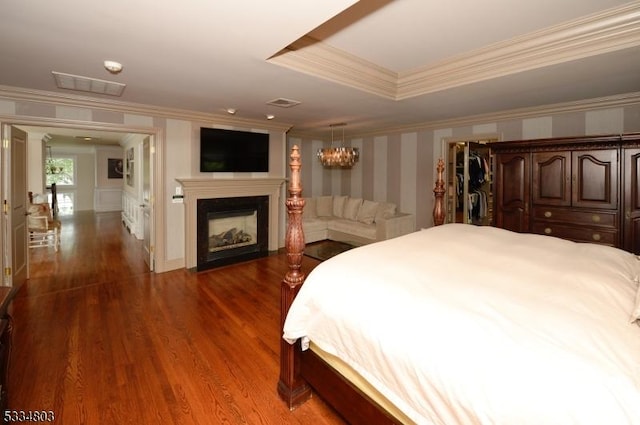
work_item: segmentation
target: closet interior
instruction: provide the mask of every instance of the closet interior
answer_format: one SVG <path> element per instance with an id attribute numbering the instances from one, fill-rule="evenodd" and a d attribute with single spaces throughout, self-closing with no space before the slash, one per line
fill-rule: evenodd
<path id="1" fill-rule="evenodd" d="M 492 165 L 491 160 L 490 144 L 497 139 L 483 139 L 485 140 L 462 141 L 447 141 L 447 186 L 446 223 L 463 223 L 479 225 L 493 225 L 493 210 L 491 176 Z"/>

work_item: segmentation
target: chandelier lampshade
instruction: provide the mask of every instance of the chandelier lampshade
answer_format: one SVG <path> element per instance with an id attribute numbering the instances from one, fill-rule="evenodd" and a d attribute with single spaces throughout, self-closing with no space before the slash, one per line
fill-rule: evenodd
<path id="1" fill-rule="evenodd" d="M 324 167 L 331 168 L 350 168 L 359 160 L 359 148 L 342 146 L 334 147 L 334 127 L 342 126 L 342 143 L 344 143 L 344 126 L 347 124 L 341 123 L 340 124 L 331 124 L 331 146 L 328 148 L 322 148 L 318 150 L 317 155 L 318 158 Z"/>

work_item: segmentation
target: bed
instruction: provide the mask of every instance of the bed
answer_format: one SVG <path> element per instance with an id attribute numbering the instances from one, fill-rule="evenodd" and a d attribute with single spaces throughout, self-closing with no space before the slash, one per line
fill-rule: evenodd
<path id="1" fill-rule="evenodd" d="M 593 244 L 582 244 L 546 236 L 520 234 L 501 229 L 460 224 L 446 224 L 350 250 L 320 264 L 306 277 L 300 267 L 305 240 L 299 224 L 304 202 L 301 197 L 299 151 L 294 146 L 291 157 L 291 175 L 287 205 L 289 216 L 286 241 L 289 269 L 282 283 L 282 316 L 281 369 L 278 393 L 292 409 L 311 396 L 312 389 L 336 408 L 350 423 L 467 424 L 640 424 L 640 268 L 640 259 L 629 252 Z"/>

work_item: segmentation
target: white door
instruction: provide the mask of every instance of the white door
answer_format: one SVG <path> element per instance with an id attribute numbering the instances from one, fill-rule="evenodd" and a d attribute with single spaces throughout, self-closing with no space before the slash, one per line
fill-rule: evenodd
<path id="1" fill-rule="evenodd" d="M 142 197 L 143 233 L 143 242 L 145 261 L 151 271 L 154 271 L 154 259 L 152 235 L 153 210 L 152 187 L 152 169 L 151 165 L 152 157 L 152 151 L 150 137 L 146 137 L 143 142 L 142 169 L 142 177 L 143 181 L 142 188 Z"/>
<path id="2" fill-rule="evenodd" d="M 8 140 L 8 143 L 3 143 L 3 179 L 4 183 L 3 192 L 4 232 L 4 243 L 3 250 L 5 254 L 3 262 L 5 268 L 4 273 L 3 285 L 18 287 L 26 280 L 28 272 L 28 246 L 27 239 L 28 235 L 26 215 L 27 211 L 27 179 L 26 168 L 27 134 L 14 126 L 4 125 L 2 129 L 3 140 Z"/>

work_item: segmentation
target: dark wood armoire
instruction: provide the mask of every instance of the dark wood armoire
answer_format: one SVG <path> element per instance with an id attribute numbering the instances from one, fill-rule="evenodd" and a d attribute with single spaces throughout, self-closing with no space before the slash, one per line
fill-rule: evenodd
<path id="1" fill-rule="evenodd" d="M 640 134 L 547 139 L 505 142 L 491 144 L 494 156 L 494 196 L 495 226 L 519 232 L 527 232 L 555 236 L 579 242 L 592 242 L 618 247 L 640 255 Z"/>

